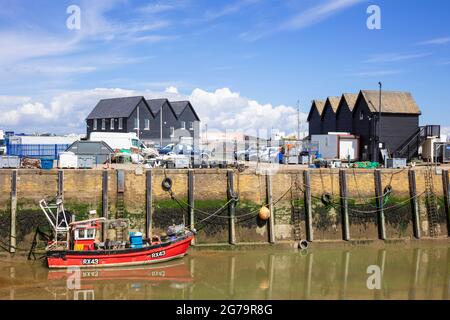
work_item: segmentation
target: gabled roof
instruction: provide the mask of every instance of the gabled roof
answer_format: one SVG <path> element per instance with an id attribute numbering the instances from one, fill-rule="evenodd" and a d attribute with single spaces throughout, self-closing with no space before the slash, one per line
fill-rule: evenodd
<path id="1" fill-rule="evenodd" d="M 177 101 L 173 102 L 170 102 L 171 105 L 177 117 L 178 117 L 184 112 L 186 108 L 191 108 L 191 109 L 195 116 L 198 121 L 200 121 L 200 119 L 195 111 L 193 107 L 189 101 Z"/>
<path id="2" fill-rule="evenodd" d="M 325 104 L 325 101 L 319 100 L 314 100 L 313 99 L 312 104 L 307 120 L 308 121 L 310 121 L 310 119 L 314 110 L 318 110 L 317 111 L 320 117 L 322 116 L 322 112 L 323 112 Z"/>
<path id="3" fill-rule="evenodd" d="M 137 106 L 142 100 L 146 103 L 144 97 L 140 96 L 134 97 L 128 97 L 118 98 L 104 99 L 100 100 L 96 106 L 91 112 L 86 119 L 111 118 L 125 118 L 130 116 Z"/>
<path id="4" fill-rule="evenodd" d="M 421 113 L 420 109 L 412 96 L 410 92 L 388 91 L 382 91 L 381 98 L 382 98 L 381 109 L 382 113 L 412 114 L 416 115 L 420 115 Z M 364 98 L 368 105 L 371 112 L 379 112 L 379 91 L 375 90 L 362 90 L 358 98 Z"/>
<path id="5" fill-rule="evenodd" d="M 341 98 L 339 104 L 336 114 L 339 114 L 341 108 L 344 102 L 345 101 L 351 113 L 352 112 L 353 112 L 354 107 L 355 107 L 358 96 L 358 94 L 356 94 L 344 93 Z"/>
<path id="6" fill-rule="evenodd" d="M 331 107 L 332 110 L 335 115 L 337 110 L 338 109 L 341 98 L 339 97 L 328 97 L 325 103 L 324 109 L 321 116 L 323 118 L 325 114 L 327 107 Z"/>
<path id="7" fill-rule="evenodd" d="M 146 101 L 149 106 L 150 109 L 155 116 L 161 111 L 162 105 L 163 107 L 166 102 L 172 112 L 174 115 L 176 119 L 177 117 L 177 116 L 171 104 L 168 99 L 163 98 L 161 99 L 154 99 L 148 100 Z"/>

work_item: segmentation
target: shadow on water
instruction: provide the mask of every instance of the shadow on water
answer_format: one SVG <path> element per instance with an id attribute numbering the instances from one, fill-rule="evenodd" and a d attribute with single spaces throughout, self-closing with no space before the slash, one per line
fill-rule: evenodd
<path id="1" fill-rule="evenodd" d="M 395 247 L 383 249 L 367 248 L 350 248 L 338 249 L 314 248 L 307 251 L 264 249 L 259 249 L 244 251 L 193 251 L 183 259 L 164 264 L 141 267 L 84 270 L 47 270 L 42 261 L 31 262 L 20 260 L 0 261 L 0 299 L 98 299 L 293 299 L 441 299 L 450 300 L 450 248 L 445 246 L 411 248 Z"/>

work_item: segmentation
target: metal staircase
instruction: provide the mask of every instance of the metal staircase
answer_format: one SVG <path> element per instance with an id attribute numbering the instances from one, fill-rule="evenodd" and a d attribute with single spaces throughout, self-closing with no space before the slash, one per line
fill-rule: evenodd
<path id="1" fill-rule="evenodd" d="M 413 158 L 418 156 L 420 146 L 424 143 L 427 138 L 434 137 L 440 137 L 440 125 L 428 125 L 419 127 L 417 131 L 412 134 L 399 148 L 393 152 L 393 158 L 405 158 L 409 160 Z"/>
<path id="2" fill-rule="evenodd" d="M 429 229 L 429 233 L 431 237 L 435 237 L 439 235 L 439 223 L 437 199 L 436 194 L 434 189 L 432 168 L 431 168 L 425 172 L 425 188 L 426 206 L 428 214 Z"/>

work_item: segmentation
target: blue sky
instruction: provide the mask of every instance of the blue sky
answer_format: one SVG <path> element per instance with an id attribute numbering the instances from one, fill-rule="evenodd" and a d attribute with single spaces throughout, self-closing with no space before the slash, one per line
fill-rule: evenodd
<path id="1" fill-rule="evenodd" d="M 446 0 L 419 1 L 401 0 L 370 1 L 360 0 L 232 0 L 228 1 L 184 0 L 148 1 L 119 0 L 105 1 L 40 1 L 0 0 L 0 85 L 0 110 L 4 115 L 0 121 L 0 128 L 28 131 L 84 132 L 83 120 L 98 99 L 114 96 L 142 94 L 151 97 L 187 98 L 194 101 L 203 121 L 217 128 L 249 129 L 266 125 L 286 131 L 294 130 L 296 121 L 295 108 L 298 99 L 303 112 L 309 111 L 310 100 L 364 89 L 376 89 L 380 80 L 386 90 L 410 91 L 422 109 L 422 123 L 450 126 L 448 111 L 450 98 L 450 2 Z M 67 30 L 67 7 L 71 4 L 81 7 L 81 30 Z M 366 25 L 368 6 L 374 4 L 381 8 L 381 30 L 369 30 Z"/>

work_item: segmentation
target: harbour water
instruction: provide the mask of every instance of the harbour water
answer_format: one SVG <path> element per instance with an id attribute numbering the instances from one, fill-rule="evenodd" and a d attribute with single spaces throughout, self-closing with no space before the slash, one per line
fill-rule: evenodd
<path id="1" fill-rule="evenodd" d="M 281 250 L 269 247 L 241 250 L 191 250 L 188 256 L 182 259 L 159 265 L 114 269 L 70 270 L 48 270 L 42 260 L 28 261 L 20 258 L 8 259 L 0 259 L 0 300 L 21 299 L 75 300 L 80 299 L 224 299 L 424 299 L 450 300 L 450 247 L 447 243 L 427 246 L 413 247 L 402 245 L 394 245 L 381 249 L 369 247 L 311 248 L 307 251 L 285 249 Z"/>

